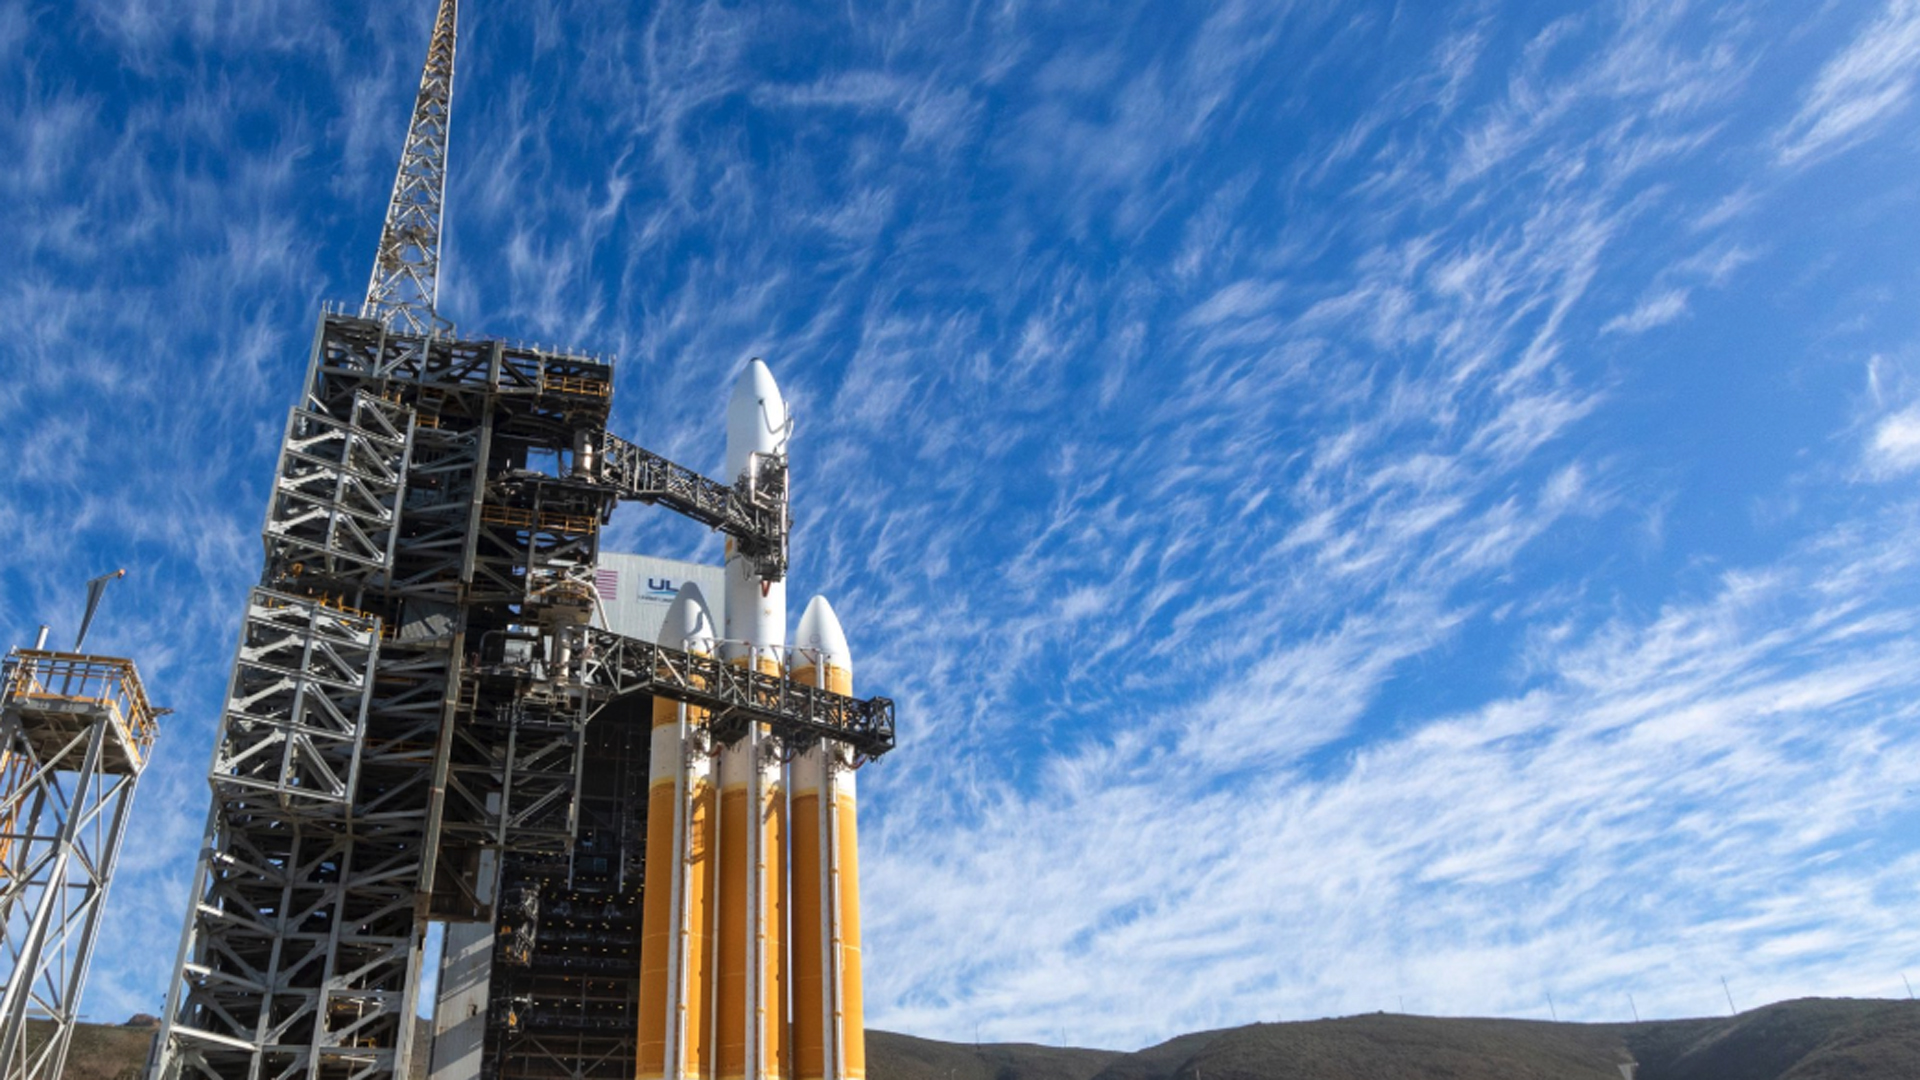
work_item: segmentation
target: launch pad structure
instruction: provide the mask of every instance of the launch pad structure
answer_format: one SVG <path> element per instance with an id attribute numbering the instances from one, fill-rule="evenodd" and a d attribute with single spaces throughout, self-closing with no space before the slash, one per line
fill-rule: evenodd
<path id="1" fill-rule="evenodd" d="M 767 731 L 795 753 L 826 742 L 866 760 L 893 746 L 893 702 L 853 696 L 592 626 L 601 528 L 623 500 L 661 505 L 720 531 L 762 580 L 780 581 L 787 570 L 786 457 L 762 453 L 728 483 L 701 476 L 608 431 L 614 368 L 602 357 L 456 334 L 435 308 L 457 3 L 442 1 L 365 304 L 322 310 L 300 399 L 287 420 L 264 527 L 265 566 L 248 597 L 208 778 L 213 797 L 152 1074 L 164 1078 L 396 1077 L 428 1049 L 414 1044 L 427 927 L 434 922 L 490 928 L 462 939 L 489 955 L 481 1077 L 633 1077 L 650 700 L 686 703 L 716 748 Z"/>
<path id="2" fill-rule="evenodd" d="M 134 664 L 130 660 L 39 648 L 12 650 L 0 665 L 0 944 L 9 967 L 0 996 L 0 1076 L 7 1080 L 54 1080 L 63 1074 L 99 923 L 139 779 L 144 771 L 162 710 L 152 707 Z M 28 1020 L 45 1024 L 43 1039 L 28 1038 Z"/>

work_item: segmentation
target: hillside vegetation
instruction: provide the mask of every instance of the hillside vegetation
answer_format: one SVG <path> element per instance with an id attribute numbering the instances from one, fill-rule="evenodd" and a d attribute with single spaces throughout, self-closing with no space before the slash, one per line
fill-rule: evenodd
<path id="1" fill-rule="evenodd" d="M 77 1025 L 68 1051 L 64 1080 L 137 1080 L 143 1073 L 151 1043 L 158 1027 L 145 1024 L 103 1025 L 82 1023 Z M 30 1052 L 39 1048 L 52 1029 L 52 1022 L 28 1021 L 26 1041 Z"/>
<path id="2" fill-rule="evenodd" d="M 1013 1044 L 952 1044 L 876 1031 L 869 1032 L 870 1080 L 1441 1080 L 1620 1080 L 1620 1063 L 1639 1062 L 1638 1080 L 1920 1080 L 1920 1004 L 1904 1001 L 1806 999 L 1775 1004 L 1728 1018 L 1599 1025 L 1508 1020 L 1439 1018 L 1382 1014 L 1303 1022 L 1263 1024 L 1186 1035 L 1133 1053 Z"/>
<path id="3" fill-rule="evenodd" d="M 1620 1080 L 1619 1063 L 1638 1061 L 1638 1080 L 1909 1080 L 1920 1077 L 1920 1005 L 1910 1001 L 1807 999 L 1780 1003 L 1731 1017 L 1627 1024 L 1583 1024 L 1374 1014 L 1329 1020 L 1254 1025 L 1185 1035 L 1133 1053 L 1024 1044 L 955 1044 L 880 1031 L 869 1031 L 869 1080 Z M 139 1075 L 154 1028 L 81 1024 L 66 1073 L 67 1080 L 131 1080 Z"/>

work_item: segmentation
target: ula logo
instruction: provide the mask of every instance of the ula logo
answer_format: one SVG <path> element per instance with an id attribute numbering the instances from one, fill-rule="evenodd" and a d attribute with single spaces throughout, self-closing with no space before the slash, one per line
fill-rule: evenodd
<path id="1" fill-rule="evenodd" d="M 677 593 L 678 588 L 671 579 L 648 577 L 647 582 L 648 595 L 671 597 Z"/>

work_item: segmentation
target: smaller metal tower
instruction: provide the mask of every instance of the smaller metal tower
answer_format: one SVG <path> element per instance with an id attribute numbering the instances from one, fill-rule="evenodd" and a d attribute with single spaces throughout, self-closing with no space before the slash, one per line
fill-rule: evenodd
<path id="1" fill-rule="evenodd" d="M 426 61 L 361 314 L 399 332 L 423 335 L 450 328 L 436 310 L 457 16 L 457 0 L 440 0 Z"/>
<path id="2" fill-rule="evenodd" d="M 0 1076 L 7 1080 L 61 1077 L 103 907 L 134 794 L 163 711 L 150 705 L 133 662 L 124 659 L 32 649 L 14 649 L 0 666 L 0 947 L 9 966 L 0 995 Z M 51 1022 L 46 1038 L 28 1037 L 28 1020 Z"/>

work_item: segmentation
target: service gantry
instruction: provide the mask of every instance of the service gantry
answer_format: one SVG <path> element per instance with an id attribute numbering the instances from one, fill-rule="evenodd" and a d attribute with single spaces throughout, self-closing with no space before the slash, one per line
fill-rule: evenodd
<path id="1" fill-rule="evenodd" d="M 646 743 L 606 729 L 609 745 L 586 761 L 594 722 L 660 696 L 708 709 L 711 738 L 723 743 L 762 722 L 797 746 L 838 739 L 871 758 L 893 746 L 893 703 L 850 698 L 591 627 L 599 532 L 621 500 L 660 504 L 719 530 L 774 580 L 787 568 L 786 461 L 767 455 L 729 483 L 708 479 L 608 432 L 614 369 L 601 357 L 456 334 L 436 305 L 457 2 L 442 0 L 365 303 L 322 310 L 300 402 L 291 410 L 270 496 L 261 582 L 249 592 L 209 776 L 213 798 L 152 1075 L 165 1078 L 400 1077 L 424 1048 L 413 1045 L 428 922 L 494 926 L 507 961 L 539 947 L 565 950 L 557 906 L 610 869 L 582 863 L 597 768 L 626 753 L 646 777 Z M 607 1002 L 547 997 L 552 1029 L 585 1033 L 572 1049 L 550 1052 L 552 1075 L 631 1076 L 633 1022 L 607 1023 Z M 602 932 L 630 923 L 637 878 L 621 890 L 587 890 Z M 512 971 L 502 971 L 489 1006 L 504 1032 L 523 1031 Z M 482 1074 L 505 1075 L 496 1052 Z"/>

